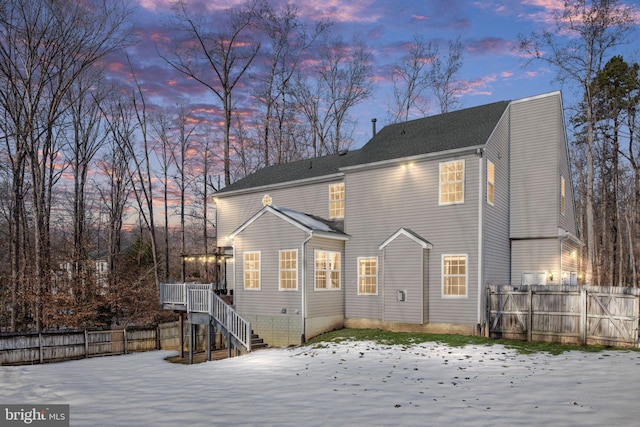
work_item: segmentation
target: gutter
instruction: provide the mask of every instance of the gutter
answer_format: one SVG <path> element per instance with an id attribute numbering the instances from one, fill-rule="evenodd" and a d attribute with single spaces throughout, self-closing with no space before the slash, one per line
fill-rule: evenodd
<path id="1" fill-rule="evenodd" d="M 302 326 L 301 343 L 303 345 L 306 341 L 306 281 L 307 271 L 306 250 L 307 244 L 313 236 L 313 234 L 309 233 L 308 237 L 303 241 L 301 246 L 302 254 L 301 256 L 302 260 L 302 271 L 301 290 L 302 288 L 301 297 L 301 322 Z"/>
<path id="2" fill-rule="evenodd" d="M 479 329 L 481 328 L 482 320 L 483 270 L 483 265 L 484 261 L 483 256 L 483 238 L 484 232 L 483 228 L 484 200 L 483 194 L 484 182 L 483 178 L 484 166 L 483 151 L 480 147 L 477 151 L 479 170 L 478 174 L 479 178 L 478 189 L 478 255 L 478 267 L 477 278 L 478 284 L 477 307 L 477 324 Z"/>
<path id="3" fill-rule="evenodd" d="M 348 172 L 356 170 L 363 170 L 383 168 L 391 165 L 404 163 L 413 161 L 415 162 L 423 160 L 442 158 L 447 158 L 456 155 L 460 155 L 468 153 L 477 153 L 478 149 L 483 149 L 486 144 L 479 144 L 477 145 L 464 147 L 442 151 L 390 159 L 374 162 L 366 163 L 350 166 L 345 166 L 338 169 L 342 172 Z"/>

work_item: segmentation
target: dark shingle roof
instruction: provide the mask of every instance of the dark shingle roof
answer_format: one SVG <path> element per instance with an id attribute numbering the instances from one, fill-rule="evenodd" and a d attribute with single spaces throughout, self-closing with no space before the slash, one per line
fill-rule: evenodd
<path id="1" fill-rule="evenodd" d="M 319 177 L 338 173 L 342 167 L 358 165 L 394 159 L 439 152 L 485 144 L 509 104 L 509 100 L 493 103 L 387 126 L 380 130 L 363 148 L 340 155 L 338 154 L 267 167 L 256 172 L 224 188 L 219 192 L 224 193 L 256 187 Z"/>
<path id="2" fill-rule="evenodd" d="M 352 159 L 352 165 L 369 163 L 393 159 L 451 150 L 485 144 L 508 105 L 509 101 L 503 101 L 476 107 L 470 108 L 387 126 L 382 129 L 361 149 L 356 157 Z"/>
<path id="3" fill-rule="evenodd" d="M 297 161 L 279 165 L 273 165 L 259 170 L 254 173 L 231 184 L 220 191 L 222 193 L 240 190 L 267 185 L 325 176 L 338 173 L 340 168 L 348 164 L 350 160 L 357 151 L 352 151 L 342 154 L 330 155 L 316 158 Z"/>

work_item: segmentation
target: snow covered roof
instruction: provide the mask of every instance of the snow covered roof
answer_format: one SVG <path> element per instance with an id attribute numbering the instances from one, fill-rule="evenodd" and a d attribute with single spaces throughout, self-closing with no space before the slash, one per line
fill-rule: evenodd
<path id="1" fill-rule="evenodd" d="M 272 213 L 284 220 L 310 234 L 317 236 L 337 239 L 342 240 L 348 240 L 350 237 L 327 220 L 301 212 L 292 209 L 270 205 L 265 206 L 231 234 L 229 238 L 233 238 L 240 233 L 260 217 L 266 213 Z"/>

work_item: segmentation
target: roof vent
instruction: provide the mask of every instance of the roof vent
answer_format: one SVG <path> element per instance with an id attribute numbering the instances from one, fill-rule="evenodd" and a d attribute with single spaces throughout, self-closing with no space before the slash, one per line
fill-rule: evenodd
<path id="1" fill-rule="evenodd" d="M 347 154 L 348 153 L 348 149 L 343 149 L 339 151 L 338 150 L 338 155 L 341 156 L 343 156 Z"/>

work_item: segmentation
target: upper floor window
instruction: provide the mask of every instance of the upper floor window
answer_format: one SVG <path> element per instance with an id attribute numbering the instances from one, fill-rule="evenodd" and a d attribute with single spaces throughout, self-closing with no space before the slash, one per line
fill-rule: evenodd
<path id="1" fill-rule="evenodd" d="M 439 163 L 439 204 L 443 205 L 460 203 L 464 203 L 464 160 Z"/>
<path id="2" fill-rule="evenodd" d="M 344 218 L 345 204 L 345 183 L 339 183 L 337 184 L 331 184 L 329 187 L 329 219 L 339 219 Z"/>
<path id="3" fill-rule="evenodd" d="M 244 289 L 251 289 L 260 290 L 260 252 L 244 252 Z"/>
<path id="4" fill-rule="evenodd" d="M 335 252 L 316 250 L 315 253 L 315 290 L 333 290 L 341 288 L 341 255 L 339 252 Z"/>
<path id="5" fill-rule="evenodd" d="M 494 204 L 495 190 L 495 170 L 494 163 L 488 160 L 487 161 L 487 202 L 492 205 Z"/>
<path id="6" fill-rule="evenodd" d="M 376 295 L 378 291 L 377 288 L 377 257 L 362 257 L 358 259 L 358 295 Z"/>
<path id="7" fill-rule="evenodd" d="M 564 215 L 565 213 L 565 205 L 566 201 L 565 194 L 565 178 L 561 175 L 561 179 L 560 198 L 561 198 L 560 203 L 561 214 Z"/>
<path id="8" fill-rule="evenodd" d="M 297 276 L 298 272 L 297 265 L 297 249 L 291 250 L 281 250 L 279 253 L 279 290 L 297 290 Z"/>
<path id="9" fill-rule="evenodd" d="M 442 255 L 442 295 L 445 297 L 467 297 L 467 255 Z"/>

